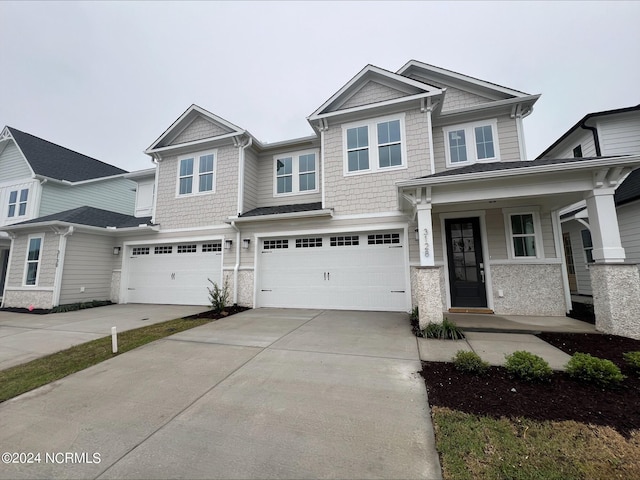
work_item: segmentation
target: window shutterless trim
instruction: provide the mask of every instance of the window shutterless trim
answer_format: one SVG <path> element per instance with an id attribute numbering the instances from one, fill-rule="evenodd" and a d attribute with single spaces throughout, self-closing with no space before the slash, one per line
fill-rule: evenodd
<path id="1" fill-rule="evenodd" d="M 40 266 L 42 257 L 42 253 L 44 245 L 44 234 L 35 234 L 27 236 L 27 246 L 25 258 L 25 263 L 23 277 L 23 286 L 29 287 L 33 287 L 37 286 L 39 282 Z M 37 259 L 30 260 L 29 256 L 31 241 L 36 239 L 40 239 L 40 244 L 38 250 L 38 254 Z M 35 264 L 36 272 L 34 282 L 33 284 L 27 284 L 29 268 L 30 264 Z"/>
<path id="2" fill-rule="evenodd" d="M 342 124 L 343 176 L 351 176 L 406 169 L 407 167 L 405 113 L 375 118 L 364 121 Z M 349 171 L 348 156 L 348 130 L 365 126 L 368 127 L 368 141 L 369 163 L 369 168 L 361 170 Z M 401 164 L 384 167 L 380 167 L 379 151 L 379 147 L 396 144 L 400 143 L 401 155 Z M 386 123 L 393 121 L 400 121 L 400 142 L 391 142 L 381 143 L 378 139 L 378 124 Z M 350 151 L 360 151 L 365 149 L 365 147 L 360 148 L 354 148 Z"/>
<path id="3" fill-rule="evenodd" d="M 500 161 L 499 141 L 498 132 L 498 123 L 497 118 L 464 124 L 452 125 L 442 127 L 446 161 L 446 168 L 453 168 L 480 162 L 493 162 Z M 477 148 L 476 128 L 487 126 L 491 127 L 494 157 L 478 159 Z M 465 133 L 465 139 L 466 161 L 451 162 L 451 149 L 449 141 L 449 133 L 463 129 Z"/>
<path id="4" fill-rule="evenodd" d="M 178 156 L 177 163 L 175 197 L 182 198 L 200 195 L 205 195 L 215 193 L 216 189 L 218 154 L 218 149 L 194 152 Z M 213 155 L 213 169 L 210 171 L 200 172 L 200 159 L 208 155 Z M 193 158 L 193 169 L 191 175 L 181 176 L 181 161 Z M 212 174 L 212 189 L 208 190 L 200 191 L 200 177 L 206 175 Z M 191 193 L 180 193 L 180 179 L 188 177 L 192 178 Z"/>
<path id="5" fill-rule="evenodd" d="M 542 230 L 539 211 L 538 208 L 527 207 L 521 208 L 516 207 L 514 208 L 506 208 L 502 209 L 504 218 L 508 257 L 511 260 L 518 260 L 545 259 L 544 252 Z M 512 229 L 511 217 L 514 215 L 532 215 L 533 220 L 535 245 L 536 256 L 515 256 L 513 241 L 514 235 Z M 531 236 L 530 233 L 525 236 Z"/>
<path id="6" fill-rule="evenodd" d="M 273 197 L 281 197 L 319 193 L 319 163 L 320 157 L 318 148 L 307 150 L 289 152 L 273 156 L 272 171 L 273 193 Z M 277 171 L 277 163 L 279 159 L 285 159 L 292 158 L 292 170 L 291 174 L 292 180 L 292 192 L 286 192 L 278 193 L 277 188 L 277 181 L 279 177 Z M 300 172 L 300 157 L 311 154 L 314 154 L 315 169 L 311 171 Z M 300 190 L 300 176 L 314 173 L 315 181 L 315 188 L 310 190 Z M 290 175 L 288 174 L 283 174 L 280 178 Z"/>

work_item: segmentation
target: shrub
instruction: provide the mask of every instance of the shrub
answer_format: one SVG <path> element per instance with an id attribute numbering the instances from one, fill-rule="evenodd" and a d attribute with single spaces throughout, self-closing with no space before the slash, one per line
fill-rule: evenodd
<path id="1" fill-rule="evenodd" d="M 453 358 L 454 367 L 459 371 L 466 373 L 478 375 L 483 375 L 488 371 L 489 363 L 482 360 L 476 352 L 459 350 Z"/>
<path id="2" fill-rule="evenodd" d="M 505 368 L 508 372 L 516 377 L 529 382 L 538 381 L 549 381 L 553 372 L 548 363 L 541 357 L 526 351 L 517 351 L 513 353 L 505 356 L 506 360 Z"/>
<path id="3" fill-rule="evenodd" d="M 617 366 L 613 362 L 586 354 L 582 353 L 575 353 L 567 364 L 566 369 L 568 375 L 575 379 L 589 383 L 595 384 L 603 388 L 614 387 L 623 381 L 625 377 Z"/>
<path id="4" fill-rule="evenodd" d="M 640 375 L 640 351 L 634 351 L 630 352 L 623 353 L 623 357 L 626 362 L 635 373 Z"/>
<path id="5" fill-rule="evenodd" d="M 419 321 L 419 313 L 418 308 L 416 305 L 412 310 L 410 316 L 410 320 L 412 323 L 415 322 Z"/>
<path id="6" fill-rule="evenodd" d="M 221 313 L 225 308 L 228 303 L 229 299 L 229 290 L 228 281 L 225 279 L 221 288 L 216 282 L 214 282 L 210 279 L 207 280 L 212 284 L 212 288 L 207 287 L 211 304 L 212 310 L 216 313 Z"/>
<path id="7" fill-rule="evenodd" d="M 424 335 L 426 338 L 458 340 L 464 338 L 464 336 L 460 329 L 452 322 L 445 318 L 442 323 L 432 323 L 430 322 L 424 330 Z"/>

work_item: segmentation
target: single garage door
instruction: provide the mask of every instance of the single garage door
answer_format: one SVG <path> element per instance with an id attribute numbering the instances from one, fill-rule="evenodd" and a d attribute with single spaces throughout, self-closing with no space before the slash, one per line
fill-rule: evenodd
<path id="1" fill-rule="evenodd" d="M 405 311 L 407 307 L 407 278 L 403 232 L 372 232 L 361 233 L 264 239 L 260 241 L 259 260 L 258 306 L 271 307 L 320 308 L 362 310 Z"/>
<path id="2" fill-rule="evenodd" d="M 209 300 L 207 287 L 211 287 L 208 278 L 220 285 L 222 276 L 222 245 L 220 241 L 136 246 L 128 248 L 128 268 L 127 303 L 177 304 L 190 305 L 209 305 Z"/>

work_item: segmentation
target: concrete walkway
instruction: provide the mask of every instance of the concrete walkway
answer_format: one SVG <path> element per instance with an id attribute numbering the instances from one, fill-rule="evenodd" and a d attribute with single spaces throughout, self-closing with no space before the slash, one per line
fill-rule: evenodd
<path id="1" fill-rule="evenodd" d="M 416 372 L 421 369 L 416 341 L 407 325 L 407 315 L 391 313 L 261 309 L 243 313 L 154 342 L 0 405 L 0 443 L 5 451 L 42 453 L 41 464 L 1 466 L 0 478 L 413 478 L 440 479 L 441 475 L 423 380 Z M 45 462 L 45 452 L 85 452 L 84 462 Z"/>
<path id="2" fill-rule="evenodd" d="M 119 332 L 137 328 L 205 311 L 208 308 L 201 306 L 125 304 L 127 305 L 112 305 L 71 312 L 41 315 L 5 312 L 0 312 L 0 370 L 16 365 L 83 343 L 99 338 L 111 335 L 111 327 L 116 326 Z"/>

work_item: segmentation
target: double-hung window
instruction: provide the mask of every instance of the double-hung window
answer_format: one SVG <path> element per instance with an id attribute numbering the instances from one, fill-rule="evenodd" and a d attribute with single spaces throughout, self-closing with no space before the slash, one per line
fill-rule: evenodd
<path id="1" fill-rule="evenodd" d="M 345 148 L 345 160 L 344 171 L 345 175 L 379 172 L 381 171 L 406 167 L 406 157 L 404 141 L 404 115 L 392 117 L 380 118 L 358 123 L 343 125 L 343 140 Z"/>
<path id="2" fill-rule="evenodd" d="M 537 211 L 520 211 L 507 210 L 505 217 L 505 225 L 508 237 L 509 249 L 511 258 L 516 259 L 528 259 L 543 258 L 542 247 L 541 226 L 538 213 Z"/>
<path id="3" fill-rule="evenodd" d="M 216 151 L 211 152 L 201 152 L 194 155 L 183 156 L 179 158 L 178 167 L 178 179 L 177 192 L 178 196 L 184 196 L 202 193 L 210 193 L 215 191 L 215 163 Z"/>
<path id="4" fill-rule="evenodd" d="M 41 256 L 42 242 L 42 237 L 29 237 L 26 262 L 24 284 L 28 286 L 33 286 L 37 285 L 39 269 L 39 264 Z"/>
<path id="5" fill-rule="evenodd" d="M 29 189 L 22 189 L 20 190 L 10 191 L 9 196 L 8 208 L 7 217 L 11 218 L 26 215 L 28 197 Z"/>
<path id="6" fill-rule="evenodd" d="M 587 264 L 594 263 L 593 252 L 593 246 L 591 232 L 586 229 L 581 230 L 581 235 L 584 253 Z"/>
<path id="7" fill-rule="evenodd" d="M 274 156 L 275 169 L 274 174 L 274 196 L 279 196 L 317 192 L 318 151 L 303 151 Z"/>
<path id="8" fill-rule="evenodd" d="M 445 145 L 445 154 L 448 167 L 455 167 L 463 164 L 474 163 L 480 161 L 499 161 L 499 151 L 497 137 L 497 123 L 496 119 L 468 124 L 445 127 L 443 129 Z"/>

